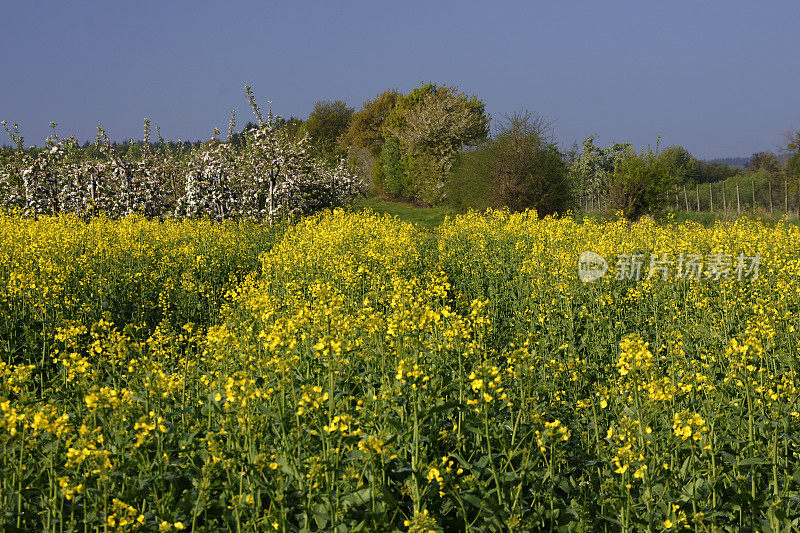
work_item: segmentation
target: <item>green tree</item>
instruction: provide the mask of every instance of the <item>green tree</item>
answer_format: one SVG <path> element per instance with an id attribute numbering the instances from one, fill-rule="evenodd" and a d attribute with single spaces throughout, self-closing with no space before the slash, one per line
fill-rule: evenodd
<path id="1" fill-rule="evenodd" d="M 667 172 L 657 153 L 650 149 L 637 153 L 628 147 L 614 166 L 614 170 L 610 178 L 608 196 L 611 207 L 622 212 L 624 217 L 629 220 L 635 220 L 646 214 L 654 214 L 663 208 L 667 201 L 669 189 L 675 184 L 675 178 Z"/>
<path id="2" fill-rule="evenodd" d="M 761 182 L 770 190 L 774 192 L 785 188 L 785 180 L 784 169 L 783 165 L 774 152 L 770 151 L 760 151 L 752 154 L 750 160 L 746 166 L 747 173 L 750 178 Z"/>
<path id="3" fill-rule="evenodd" d="M 310 142 L 316 155 L 330 162 L 334 162 L 346 154 L 338 146 L 337 142 L 340 136 L 348 130 L 354 114 L 354 109 L 347 106 L 345 102 L 340 100 L 330 101 L 317 101 L 307 120 L 302 124 L 302 132 L 308 134 Z"/>
<path id="4" fill-rule="evenodd" d="M 400 100 L 384 124 L 385 135 L 395 137 L 401 142 L 407 170 L 404 186 L 405 194 L 428 204 L 435 204 L 443 201 L 445 181 L 457 153 L 466 146 L 474 146 L 485 140 L 488 135 L 490 118 L 485 114 L 485 104 L 475 96 L 471 97 L 459 92 L 457 88 L 444 85 L 427 84 L 419 87 Z"/>
<path id="5" fill-rule="evenodd" d="M 520 211 L 531 208 L 536 210 L 541 216 L 563 212 L 573 207 L 573 197 L 567 164 L 552 137 L 549 123 L 526 110 L 507 117 L 499 126 L 498 134 L 492 139 L 473 150 L 463 152 L 448 182 L 448 198 L 456 208 L 494 208 L 507 207 L 513 211 Z"/>
<path id="6" fill-rule="evenodd" d="M 362 104 L 361 110 L 354 114 L 348 128 L 340 138 L 340 144 L 346 148 L 353 147 L 366 149 L 370 151 L 374 157 L 378 157 L 385 141 L 383 126 L 385 120 L 391 114 L 402 95 L 397 89 L 390 89 L 380 94 L 373 100 L 368 100 Z"/>
<path id="7" fill-rule="evenodd" d="M 800 187 L 800 130 L 796 129 L 789 129 L 784 134 L 786 144 L 782 151 L 786 154 L 787 158 L 785 164 L 785 176 L 790 184 L 789 189 Z"/>
<path id="8" fill-rule="evenodd" d="M 697 178 L 697 183 L 709 183 L 724 180 L 739 174 L 739 169 L 730 166 L 726 163 L 720 162 L 699 162 Z"/>
<path id="9" fill-rule="evenodd" d="M 752 172 L 763 169 L 770 173 L 777 172 L 780 168 L 780 163 L 775 153 L 771 151 L 760 151 L 752 154 L 750 159 L 746 166 L 746 170 Z"/>
<path id="10" fill-rule="evenodd" d="M 609 147 L 603 148 L 595 144 L 596 135 L 591 135 L 584 140 L 581 150 L 570 166 L 570 171 L 575 191 L 575 196 L 585 203 L 589 203 L 596 208 L 599 204 L 600 200 L 607 195 L 610 179 L 616 164 L 620 159 L 632 146 L 628 143 L 613 142 Z"/>
<path id="11" fill-rule="evenodd" d="M 383 130 L 384 121 L 394 109 L 397 101 L 403 95 L 396 89 L 390 89 L 376 96 L 374 100 L 364 102 L 360 111 L 355 113 L 348 129 L 343 133 L 339 139 L 340 148 L 347 152 L 349 161 L 363 179 L 372 177 L 373 183 L 380 186 L 383 182 L 382 167 L 380 163 L 380 158 L 386 139 Z M 391 153 L 386 157 L 392 157 Z"/>
<path id="12" fill-rule="evenodd" d="M 785 151 L 791 153 L 795 153 L 800 152 L 800 130 L 795 129 L 791 129 L 783 133 L 786 141 L 786 146 Z"/>
<path id="13" fill-rule="evenodd" d="M 673 181 L 679 184 L 698 183 L 700 174 L 700 162 L 691 155 L 686 149 L 681 146 L 670 146 L 663 149 L 658 156 L 659 160 L 663 166 L 665 172 L 669 174 Z"/>
<path id="14" fill-rule="evenodd" d="M 786 171 L 789 178 L 793 178 L 795 181 L 800 179 L 800 151 L 799 151 L 792 154 L 787 161 L 786 166 Z"/>
<path id="15" fill-rule="evenodd" d="M 402 130 L 405 126 L 405 113 L 416 106 L 421 104 L 426 96 L 436 93 L 440 88 L 437 84 L 430 82 L 426 83 L 421 83 L 420 86 L 413 89 L 406 95 L 399 95 L 391 112 L 388 114 L 383 122 L 382 129 L 385 137 L 396 135 L 396 131 Z"/>
<path id="16" fill-rule="evenodd" d="M 384 143 L 377 167 L 379 170 L 375 178 L 378 185 L 386 192 L 394 196 L 401 197 L 404 195 L 404 179 L 405 171 L 399 139 L 391 137 Z"/>

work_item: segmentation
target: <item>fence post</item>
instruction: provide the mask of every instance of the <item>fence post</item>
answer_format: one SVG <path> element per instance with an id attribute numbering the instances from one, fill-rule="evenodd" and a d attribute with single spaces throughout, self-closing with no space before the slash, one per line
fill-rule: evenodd
<path id="1" fill-rule="evenodd" d="M 699 183 L 697 183 L 696 186 L 696 210 L 699 214 L 700 210 L 700 206 L 699 191 Z"/>
<path id="2" fill-rule="evenodd" d="M 738 182 L 737 181 L 736 188 L 737 210 L 737 213 L 740 213 L 741 211 L 740 203 L 739 186 Z"/>
<path id="3" fill-rule="evenodd" d="M 712 183 L 709 183 L 709 196 L 710 206 L 710 210 L 713 214 L 713 200 Z"/>
<path id="4" fill-rule="evenodd" d="M 687 193 L 685 184 L 683 185 L 683 189 L 685 204 L 686 211 L 688 214 L 689 210 L 689 207 Z"/>
<path id="5" fill-rule="evenodd" d="M 726 215 L 727 213 L 727 202 L 725 184 L 724 180 L 722 185 L 723 199 L 723 211 Z"/>

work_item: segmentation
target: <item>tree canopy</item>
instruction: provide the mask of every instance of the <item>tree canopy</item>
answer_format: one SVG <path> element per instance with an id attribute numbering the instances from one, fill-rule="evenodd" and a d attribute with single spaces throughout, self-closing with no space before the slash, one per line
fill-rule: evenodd
<path id="1" fill-rule="evenodd" d="M 344 155 L 338 148 L 337 142 L 340 136 L 347 131 L 353 118 L 354 110 L 341 100 L 329 101 L 325 100 L 316 102 L 308 118 L 303 124 L 303 131 L 308 134 L 311 144 L 318 156 L 330 161 L 336 160 Z"/>

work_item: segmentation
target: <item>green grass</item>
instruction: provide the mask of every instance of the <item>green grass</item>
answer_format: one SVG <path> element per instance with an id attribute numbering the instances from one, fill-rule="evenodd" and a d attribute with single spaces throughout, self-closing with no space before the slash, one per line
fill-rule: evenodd
<path id="1" fill-rule="evenodd" d="M 410 203 L 400 202 L 377 198 L 365 198 L 358 201 L 353 208 L 357 210 L 370 210 L 380 214 L 384 213 L 394 216 L 403 221 L 412 223 L 421 229 L 432 230 L 441 224 L 447 216 L 456 216 L 459 212 L 447 206 L 429 207 L 420 207 Z M 748 209 L 743 209 L 741 213 L 736 213 L 735 206 L 726 213 L 721 210 L 695 212 L 676 211 L 670 210 L 656 216 L 656 221 L 662 224 L 671 223 L 681 224 L 687 221 L 692 221 L 706 227 L 712 226 L 718 221 L 730 221 L 742 218 L 757 219 L 768 225 L 775 225 L 782 217 L 784 209 L 776 209 L 774 215 L 770 215 L 768 211 L 759 208 L 755 213 Z M 608 221 L 616 219 L 615 214 L 609 211 L 574 212 L 571 217 L 578 222 L 585 218 L 601 221 Z M 798 224 L 797 213 L 793 211 L 789 214 L 788 223 Z"/>
<path id="2" fill-rule="evenodd" d="M 357 210 L 370 210 L 381 214 L 385 213 L 396 217 L 403 221 L 410 222 L 423 229 L 433 229 L 443 222 L 447 216 L 453 216 L 458 213 L 451 208 L 445 206 L 435 207 L 419 207 L 412 204 L 399 202 L 389 201 L 377 198 L 365 198 L 356 203 L 353 207 Z"/>

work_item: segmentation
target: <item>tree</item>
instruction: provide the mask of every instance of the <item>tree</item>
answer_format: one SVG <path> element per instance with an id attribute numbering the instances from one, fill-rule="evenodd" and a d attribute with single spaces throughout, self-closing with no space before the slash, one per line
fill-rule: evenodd
<path id="1" fill-rule="evenodd" d="M 780 163 L 775 153 L 771 151 L 762 151 L 760 152 L 753 153 L 749 161 L 746 166 L 746 170 L 752 172 L 763 169 L 770 173 L 776 173 L 780 168 Z"/>
<path id="2" fill-rule="evenodd" d="M 670 146 L 661 151 L 658 157 L 664 168 L 664 171 L 668 173 L 674 182 L 680 184 L 697 183 L 700 175 L 700 162 L 691 155 L 686 149 L 681 146 Z"/>
<path id="3" fill-rule="evenodd" d="M 303 125 L 303 131 L 308 134 L 310 142 L 316 155 L 330 162 L 334 162 L 345 155 L 343 151 L 338 148 L 337 142 L 340 136 L 348 130 L 355 110 L 347 106 L 345 102 L 340 100 L 334 101 L 317 101 L 308 118 Z"/>
<path id="4" fill-rule="evenodd" d="M 443 199 L 445 179 L 451 168 L 456 155 L 464 146 L 474 146 L 487 138 L 489 129 L 489 118 L 485 112 L 485 104 L 474 96 L 470 97 L 459 92 L 457 88 L 444 85 L 427 84 L 419 87 L 400 100 L 384 124 L 385 133 L 398 139 L 402 146 L 408 172 L 404 184 L 405 193 L 427 204 L 437 204 Z"/>
<path id="5" fill-rule="evenodd" d="M 397 101 L 403 95 L 396 89 L 390 89 L 376 96 L 374 100 L 364 102 L 360 111 L 355 113 L 348 129 L 339 139 L 340 148 L 347 152 L 350 163 L 364 179 L 372 177 L 375 183 L 379 185 L 384 181 L 383 171 L 379 159 L 386 140 L 383 130 L 384 122 L 394 109 Z"/>
<path id="6" fill-rule="evenodd" d="M 783 166 L 775 153 L 771 151 L 754 152 L 746 166 L 746 170 L 750 178 L 763 183 L 765 181 L 769 183 L 769 190 L 780 190 L 786 186 Z"/>
<path id="7" fill-rule="evenodd" d="M 448 182 L 448 191 L 451 203 L 459 208 L 509 207 L 513 212 L 533 208 L 542 216 L 562 212 L 573 207 L 573 198 L 567 165 L 552 137 L 550 124 L 537 115 L 524 111 L 504 118 L 495 137 L 477 148 L 460 154 L 458 164 Z"/>
<path id="8" fill-rule="evenodd" d="M 383 130 L 384 122 L 394 109 L 398 99 L 402 98 L 402 94 L 396 89 L 390 89 L 378 95 L 375 99 L 364 102 L 360 111 L 354 114 L 347 130 L 340 138 L 340 144 L 346 148 L 352 147 L 368 149 L 374 157 L 378 157 L 385 141 Z"/>
<path id="9" fill-rule="evenodd" d="M 613 142 L 610 147 L 602 148 L 594 144 L 597 135 L 591 135 L 584 140 L 581 150 L 570 167 L 570 171 L 575 189 L 575 195 L 587 202 L 591 201 L 593 207 L 597 207 L 601 199 L 605 197 L 608 190 L 610 178 L 613 173 L 615 165 L 620 159 L 631 147 L 629 143 Z"/>
<path id="10" fill-rule="evenodd" d="M 792 154 L 800 152 L 800 130 L 796 129 L 790 129 L 784 132 L 784 137 L 786 145 L 781 151 Z"/>
<path id="11" fill-rule="evenodd" d="M 404 179 L 405 169 L 403 163 L 400 142 L 395 137 L 391 137 L 385 143 L 376 167 L 378 170 L 376 179 L 379 180 L 377 184 L 382 187 L 385 192 L 398 197 L 402 197 L 404 193 Z"/>
<path id="12" fill-rule="evenodd" d="M 628 147 L 617 162 L 611 175 L 609 183 L 609 200 L 612 207 L 622 211 L 624 217 L 629 220 L 635 220 L 646 214 L 654 214 L 665 206 L 669 189 L 675 184 L 674 177 L 669 175 L 657 153 L 650 149 L 637 153 Z"/>
<path id="13" fill-rule="evenodd" d="M 697 177 L 697 183 L 707 183 L 721 181 L 739 174 L 739 169 L 730 166 L 726 163 L 716 161 L 718 162 L 699 162 L 699 165 Z"/>
<path id="14" fill-rule="evenodd" d="M 800 179 L 800 150 L 791 155 L 786 164 L 786 171 L 788 176 L 796 181 L 796 180 Z"/>

